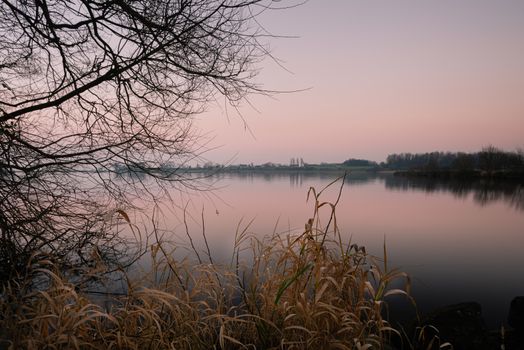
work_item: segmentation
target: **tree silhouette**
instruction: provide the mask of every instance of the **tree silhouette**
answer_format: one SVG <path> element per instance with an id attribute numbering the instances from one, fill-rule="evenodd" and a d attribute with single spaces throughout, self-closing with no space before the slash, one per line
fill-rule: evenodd
<path id="1" fill-rule="evenodd" d="M 83 260 L 82 250 L 99 239 L 106 239 L 113 220 L 105 220 L 109 208 L 126 201 L 131 190 L 139 192 L 140 178 L 126 178 L 126 187 L 119 184 L 109 175 L 117 166 L 141 170 L 160 180 L 183 182 L 187 179 L 177 172 L 151 172 L 165 163 L 182 165 L 194 156 L 199 144 L 191 128 L 191 115 L 203 111 L 206 104 L 221 95 L 230 103 L 237 104 L 250 92 L 262 91 L 254 82 L 257 64 L 270 54 L 261 39 L 267 36 L 254 18 L 265 10 L 275 8 L 272 0 L 116 0 L 108 1 L 62 0 L 4 1 L 0 6 L 0 264 L 3 274 L 10 274 L 25 263 L 34 252 L 45 252 L 70 263 Z M 76 258 L 70 257 L 71 252 L 78 253 Z M 114 211 L 125 219 L 125 213 Z"/>

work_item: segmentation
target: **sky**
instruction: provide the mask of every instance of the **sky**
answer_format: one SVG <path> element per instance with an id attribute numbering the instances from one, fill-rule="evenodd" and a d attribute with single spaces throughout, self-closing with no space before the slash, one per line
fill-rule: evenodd
<path id="1" fill-rule="evenodd" d="M 203 156 L 217 163 L 289 163 L 291 157 L 302 157 L 306 163 L 341 162 L 349 158 L 361 158 L 382 161 L 391 153 L 441 151 L 476 151 L 489 144 L 509 151 L 524 147 L 524 0 L 311 0 L 296 8 L 266 13 L 258 20 L 269 32 L 283 37 L 268 40 L 272 54 L 282 62 L 284 69 L 270 59 L 263 62 L 258 80 L 267 89 L 287 92 L 301 90 L 297 92 L 276 94 L 270 97 L 253 96 L 236 112 L 219 104 L 210 106 L 206 112 L 197 117 L 195 125 L 206 137 L 206 146 L 212 149 Z"/>

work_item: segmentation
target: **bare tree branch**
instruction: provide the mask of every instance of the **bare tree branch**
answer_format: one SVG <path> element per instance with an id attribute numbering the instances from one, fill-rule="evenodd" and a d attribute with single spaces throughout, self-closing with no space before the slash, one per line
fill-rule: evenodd
<path id="1" fill-rule="evenodd" d="M 42 250 L 63 258 L 76 251 L 81 257 L 83 249 L 108 233 L 114 220 L 102 220 L 108 209 L 127 200 L 127 188 L 139 192 L 140 180 L 128 179 L 125 187 L 112 177 L 122 169 L 134 169 L 162 180 L 187 184 L 188 178 L 175 171 L 164 173 L 153 171 L 169 163 L 176 170 L 195 157 L 199 146 L 191 125 L 191 116 L 202 111 L 207 103 L 222 95 L 235 106 L 250 92 L 264 92 L 254 81 L 257 64 L 270 53 L 262 40 L 267 37 L 255 17 L 259 14 L 280 5 L 280 1 L 264 0 L 28 0 L 0 0 L 0 265 L 13 270 L 33 253 Z"/>

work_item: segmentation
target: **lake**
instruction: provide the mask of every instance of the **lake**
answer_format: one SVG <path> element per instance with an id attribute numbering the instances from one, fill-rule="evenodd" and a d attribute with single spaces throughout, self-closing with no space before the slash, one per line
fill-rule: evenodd
<path id="1" fill-rule="evenodd" d="M 476 301 L 482 305 L 483 315 L 490 329 L 505 324 L 510 302 L 514 296 L 524 295 L 524 188 L 517 184 L 503 184 L 452 182 L 397 177 L 390 174 L 350 173 L 342 189 L 342 195 L 337 207 L 338 226 L 347 240 L 366 247 L 369 253 L 382 257 L 384 239 L 387 247 L 389 264 L 410 274 L 412 278 L 412 293 L 422 313 L 440 306 L 466 301 Z M 245 228 L 253 220 L 247 230 L 260 237 L 274 233 L 301 232 L 313 211 L 313 201 L 306 202 L 308 188 L 313 187 L 320 190 L 340 175 L 333 173 L 280 172 L 217 174 L 201 180 L 202 184 L 214 187 L 213 191 L 190 192 L 175 190 L 171 192 L 173 203 L 159 205 L 157 226 L 166 239 L 187 243 L 182 207 L 187 206 L 187 222 L 192 236 L 198 246 L 203 247 L 201 231 L 205 231 L 214 259 L 226 261 L 230 257 L 237 227 Z M 321 196 L 326 201 L 335 201 L 342 183 L 338 181 Z M 404 308 L 399 308 L 395 311 L 401 320 Z M 202 212 L 205 220 L 202 228 Z M 405 318 L 411 315 L 406 311 Z"/>

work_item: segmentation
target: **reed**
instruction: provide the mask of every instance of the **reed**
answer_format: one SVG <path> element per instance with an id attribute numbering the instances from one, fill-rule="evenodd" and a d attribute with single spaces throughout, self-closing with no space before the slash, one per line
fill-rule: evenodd
<path id="1" fill-rule="evenodd" d="M 340 196 L 333 203 L 321 201 L 322 192 L 311 188 L 307 196 L 314 202 L 312 217 L 308 219 L 303 232 L 297 234 L 275 235 L 259 238 L 239 227 L 235 235 L 234 252 L 228 265 L 212 261 L 210 246 L 205 249 L 208 260 L 194 248 L 193 254 L 183 259 L 175 259 L 176 246 L 159 239 L 146 249 L 152 261 L 152 271 L 139 277 L 125 277 L 125 294 L 111 296 L 110 302 L 97 303 L 49 261 L 35 259 L 27 279 L 5 285 L 0 298 L 0 348 L 15 349 L 304 349 L 383 349 L 396 332 L 385 319 L 385 299 L 390 295 L 409 293 L 409 278 L 403 273 L 388 266 L 386 249 L 381 260 L 370 257 L 362 247 L 344 241 L 336 223 L 336 205 Z M 392 280 L 405 279 L 405 289 L 390 288 Z M 35 279 L 46 281 L 37 288 L 31 286 Z"/>

